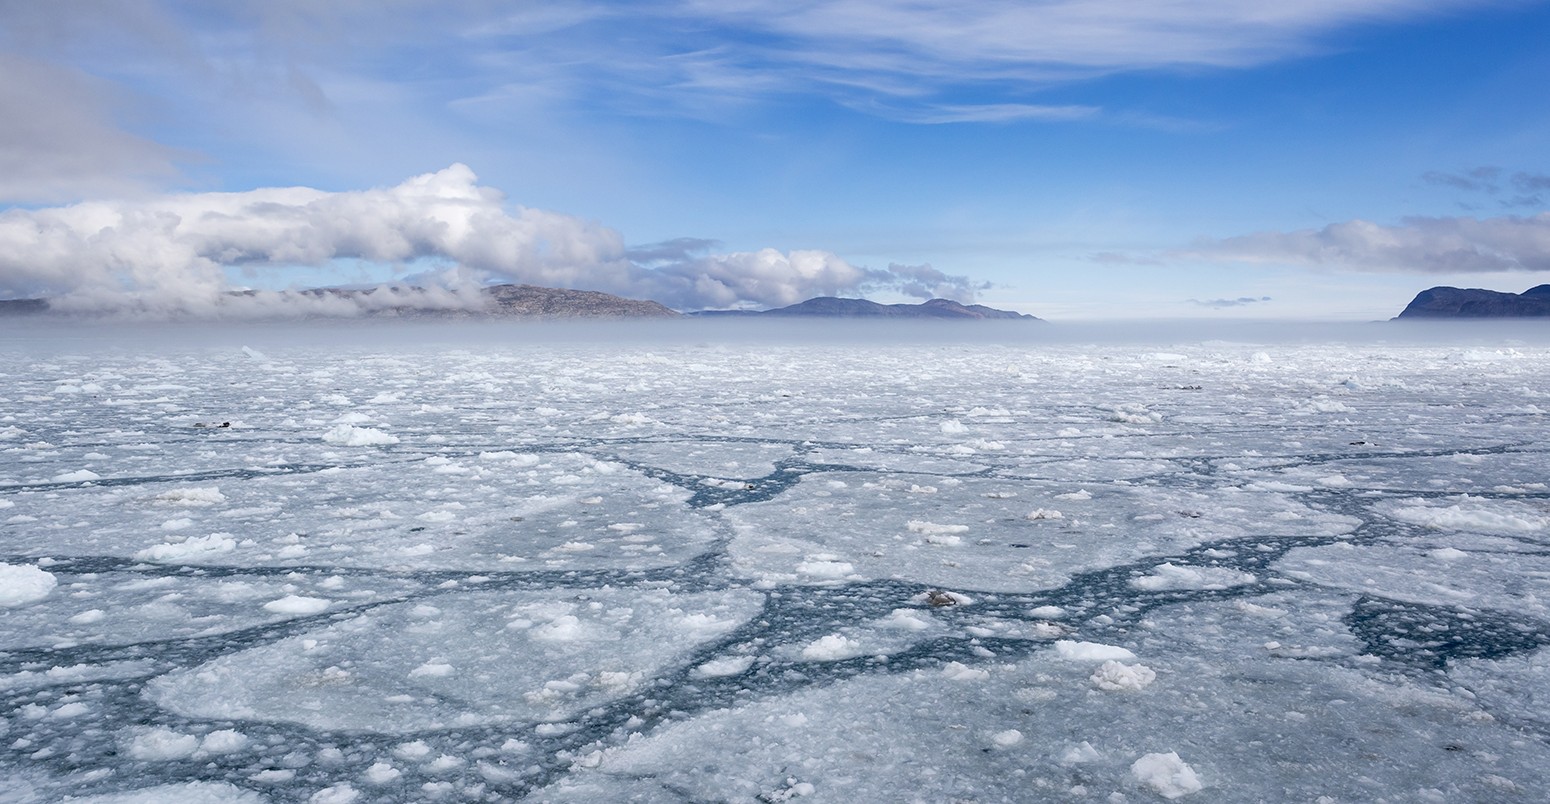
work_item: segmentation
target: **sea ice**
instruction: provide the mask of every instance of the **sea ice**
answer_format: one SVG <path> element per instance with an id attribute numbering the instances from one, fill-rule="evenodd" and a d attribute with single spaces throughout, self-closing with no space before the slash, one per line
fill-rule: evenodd
<path id="1" fill-rule="evenodd" d="M 14 607 L 37 602 L 47 597 L 57 584 L 56 576 L 35 566 L 5 564 L 0 562 L 0 607 Z"/>
<path id="2" fill-rule="evenodd" d="M 1291 340 L 1070 343 L 1044 329 L 719 339 L 686 329 L 659 339 L 494 327 L 456 336 L 427 323 L 399 341 L 380 329 L 330 328 L 324 340 L 260 328 L 198 337 L 47 338 L 31 323 L 0 338 L 0 688 L 10 703 L 0 711 L 0 799 L 125 801 L 1104 800 L 1342 801 L 1527 800 L 1550 786 L 1545 656 L 1550 647 L 1550 522 L 1544 464 L 1550 357 L 1543 334 L 1414 336 L 1384 327 L 1386 342 L 1337 342 L 1324 330 Z"/>
<path id="3" fill-rule="evenodd" d="M 1202 790 L 1204 786 L 1191 766 L 1184 762 L 1176 752 L 1162 753 L 1149 753 L 1136 760 L 1131 766 L 1131 771 L 1137 780 L 1163 797 L 1171 800 Z"/>

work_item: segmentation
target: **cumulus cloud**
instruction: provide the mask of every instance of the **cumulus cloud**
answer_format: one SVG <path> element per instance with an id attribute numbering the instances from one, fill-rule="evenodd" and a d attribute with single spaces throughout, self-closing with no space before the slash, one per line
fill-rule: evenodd
<path id="1" fill-rule="evenodd" d="M 1316 229 L 1287 232 L 1266 232 L 1224 239 L 1198 241 L 1191 249 L 1176 252 L 1171 256 L 1242 262 L 1323 265 L 1361 270 L 1443 273 L 1550 270 L 1550 211 L 1530 216 L 1472 217 L 1409 217 L 1392 226 L 1357 219 Z"/>
<path id="2" fill-rule="evenodd" d="M 304 187 L 266 188 L 245 192 L 170 195 L 136 201 L 93 202 L 36 210 L 14 209 L 0 213 L 0 296 L 62 296 L 61 304 L 77 307 L 121 307 L 128 303 L 147 310 L 200 311 L 229 300 L 226 270 L 239 267 L 248 273 L 298 266 L 327 266 L 343 259 L 406 267 L 434 260 L 456 266 L 438 280 L 443 305 L 461 306 L 478 297 L 468 289 L 494 281 L 595 290 L 654 300 L 683 309 L 748 305 L 781 307 L 818 295 L 849 295 L 883 289 L 972 297 L 968 278 L 949 276 L 927 266 L 892 266 L 884 272 L 852 265 L 832 252 L 810 250 L 709 253 L 716 241 L 686 238 L 630 249 L 619 232 L 599 223 L 551 211 L 507 206 L 500 190 L 480 185 L 471 169 L 459 164 L 387 188 L 333 193 Z M 391 294 L 377 297 L 387 307 L 395 303 Z M 311 297 L 319 305 L 338 300 Z"/>

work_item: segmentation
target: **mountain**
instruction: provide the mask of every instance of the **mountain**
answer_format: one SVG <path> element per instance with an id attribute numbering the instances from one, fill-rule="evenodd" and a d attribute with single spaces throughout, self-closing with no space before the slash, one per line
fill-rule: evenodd
<path id="1" fill-rule="evenodd" d="M 817 297 L 790 306 L 763 311 L 702 311 L 691 315 L 707 317 L 752 316 L 847 318 L 981 320 L 992 319 L 1038 321 L 1034 316 L 977 305 L 964 305 L 954 301 L 937 298 L 918 304 L 882 304 L 863 299 L 828 297 Z"/>
<path id="2" fill-rule="evenodd" d="M 1429 319 L 1550 317 L 1550 284 L 1536 286 L 1520 294 L 1478 289 L 1464 289 L 1442 286 L 1422 291 L 1395 319 Z"/>
<path id="3" fill-rule="evenodd" d="M 655 301 L 631 299 L 600 292 L 505 284 L 488 287 L 482 291 L 496 303 L 499 314 L 509 316 L 562 318 L 577 317 L 608 318 L 667 318 L 680 317 L 679 313 Z"/>
<path id="4" fill-rule="evenodd" d="M 315 289 L 276 292 L 235 291 L 225 294 L 223 302 L 237 305 L 231 312 L 247 317 L 380 317 L 384 316 L 405 317 L 470 318 L 496 317 L 519 318 L 676 318 L 681 314 L 654 301 L 629 299 L 600 292 L 505 284 L 482 288 L 478 299 L 429 292 L 415 288 Z M 0 300 L 0 316 L 51 313 L 48 299 Z M 242 304 L 243 299 L 251 302 L 251 307 Z"/>

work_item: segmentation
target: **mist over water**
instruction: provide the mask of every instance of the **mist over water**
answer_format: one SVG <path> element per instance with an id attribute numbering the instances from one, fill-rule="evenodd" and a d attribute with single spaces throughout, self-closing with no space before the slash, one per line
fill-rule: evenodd
<path id="1" fill-rule="evenodd" d="M 1171 344 L 1297 345 L 1301 344 L 1505 346 L 1550 344 L 1550 325 L 1536 320 L 1452 321 L 1407 322 L 1234 321 L 1184 320 L 1119 322 L 935 321 L 867 321 L 827 319 L 763 319 L 691 318 L 660 320 L 450 320 L 403 318 L 220 321 L 167 321 L 38 316 L 0 319 L 0 348 L 52 351 L 86 348 L 195 348 L 244 345 L 372 347 L 388 350 L 443 346 L 492 347 L 556 343 L 613 344 L 622 349 L 664 345 L 832 344 L 836 346 L 959 346 L 1036 347 L 1040 345 L 1102 345 L 1165 346 Z"/>

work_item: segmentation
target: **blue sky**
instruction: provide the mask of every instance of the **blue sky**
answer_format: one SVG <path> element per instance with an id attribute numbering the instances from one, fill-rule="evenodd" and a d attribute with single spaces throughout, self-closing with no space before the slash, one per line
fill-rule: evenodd
<path id="1" fill-rule="evenodd" d="M 1550 16 L 1550 3 L 1369 0 L 1142 2 L 1096 0 L 960 3 L 885 0 L 590 3 L 436 2 L 66 2 L 0 4 L 0 210 L 0 295 L 197 297 L 233 285 L 277 287 L 415 277 L 437 282 L 526 281 L 656 297 L 676 306 L 769 306 L 827 292 L 894 301 L 944 294 L 1057 319 L 1163 317 L 1388 318 L 1420 290 L 1440 283 L 1518 291 L 1550 280 Z"/>

